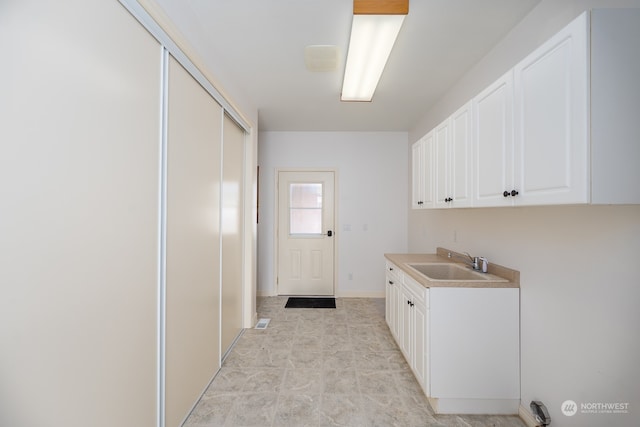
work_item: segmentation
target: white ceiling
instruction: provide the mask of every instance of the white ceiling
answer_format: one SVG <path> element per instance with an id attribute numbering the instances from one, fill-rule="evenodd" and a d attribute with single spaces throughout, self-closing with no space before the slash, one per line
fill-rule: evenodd
<path id="1" fill-rule="evenodd" d="M 211 69 L 212 73 L 230 93 L 240 93 L 258 109 L 260 131 L 405 131 L 411 129 L 425 114 L 433 104 L 525 16 L 541 0 L 410 0 L 409 12 L 371 103 L 341 103 L 339 99 L 351 24 L 352 0 L 155 0 Z M 304 66 L 304 48 L 308 45 L 338 45 L 341 61 L 336 72 L 310 72 Z"/>

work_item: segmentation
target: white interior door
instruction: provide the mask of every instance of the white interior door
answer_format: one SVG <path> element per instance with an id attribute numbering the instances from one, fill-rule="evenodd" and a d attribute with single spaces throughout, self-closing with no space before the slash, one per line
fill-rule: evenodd
<path id="1" fill-rule="evenodd" d="M 278 295 L 334 295 L 334 289 L 334 175 L 334 171 L 279 171 L 278 176 L 278 257 L 277 279 Z"/>

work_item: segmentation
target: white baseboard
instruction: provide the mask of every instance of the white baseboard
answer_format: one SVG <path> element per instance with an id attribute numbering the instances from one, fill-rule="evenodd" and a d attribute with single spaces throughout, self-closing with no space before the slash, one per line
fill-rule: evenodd
<path id="1" fill-rule="evenodd" d="M 516 415 L 519 411 L 519 399 L 470 399 L 448 398 L 437 398 L 429 397 L 428 399 L 433 409 L 436 414 L 494 414 L 507 415 L 511 414 Z"/>
<path id="2" fill-rule="evenodd" d="M 385 298 L 385 291 L 383 290 L 381 291 L 338 291 L 335 293 L 335 297 L 342 298 Z"/>
<path id="3" fill-rule="evenodd" d="M 539 427 L 539 424 L 535 419 L 529 409 L 525 408 L 524 406 L 520 405 L 519 407 L 518 414 L 521 419 L 527 426 L 528 427 Z"/>
<path id="4" fill-rule="evenodd" d="M 335 297 L 340 298 L 385 298 L 385 290 L 381 291 L 338 291 L 335 293 Z M 278 295 L 273 293 L 267 292 L 257 292 L 257 297 L 271 297 Z"/>
<path id="5" fill-rule="evenodd" d="M 256 296 L 259 297 L 268 297 L 277 296 L 277 294 L 270 292 L 263 292 L 257 291 Z"/>

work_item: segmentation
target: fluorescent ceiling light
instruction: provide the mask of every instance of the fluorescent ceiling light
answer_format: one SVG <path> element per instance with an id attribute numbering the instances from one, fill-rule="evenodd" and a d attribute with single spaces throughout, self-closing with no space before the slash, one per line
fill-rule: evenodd
<path id="1" fill-rule="evenodd" d="M 402 14 L 390 15 L 356 15 L 353 18 L 350 42 L 348 51 L 341 98 L 342 101 L 371 101 L 391 51 L 406 15 Z"/>

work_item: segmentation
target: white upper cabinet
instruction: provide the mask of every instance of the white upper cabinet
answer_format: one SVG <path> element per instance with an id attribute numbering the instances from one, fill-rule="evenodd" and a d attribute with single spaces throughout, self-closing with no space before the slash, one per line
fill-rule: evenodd
<path id="1" fill-rule="evenodd" d="M 476 96 L 473 101 L 473 118 L 475 139 L 473 160 L 474 174 L 474 197 L 473 206 L 504 206 L 513 204 L 510 193 L 514 189 L 513 176 L 513 74 L 511 70 Z M 509 193 L 508 197 L 503 196 L 505 192 Z"/>
<path id="2" fill-rule="evenodd" d="M 421 139 L 412 145 L 412 208 L 419 209 L 423 207 L 424 199 L 424 175 L 423 154 L 424 146 Z"/>
<path id="3" fill-rule="evenodd" d="M 433 182 L 434 171 L 433 164 L 433 152 L 434 132 L 431 132 L 412 145 L 412 208 L 416 209 L 420 209 L 433 207 L 433 193 L 434 195 Z"/>
<path id="4" fill-rule="evenodd" d="M 435 151 L 434 162 L 435 178 L 434 182 L 435 192 L 434 196 L 435 202 L 435 207 L 441 208 L 448 207 L 450 200 L 449 180 L 450 168 L 450 119 L 449 118 L 435 128 L 435 141 L 434 145 Z"/>
<path id="5" fill-rule="evenodd" d="M 433 130 L 434 150 L 434 204 L 421 203 L 421 207 L 437 207 L 584 204 L 640 204 L 640 168 L 636 167 L 640 160 L 640 121 L 636 118 L 640 105 L 640 86 L 637 81 L 640 70 L 640 50 L 637 45 L 640 34 L 640 9 L 603 9 L 583 13 L 474 98 L 470 110 L 464 107 Z M 464 165 L 472 152 L 471 167 Z M 470 136 L 465 130 L 472 129 Z"/>
<path id="6" fill-rule="evenodd" d="M 591 202 L 606 204 L 640 204 L 640 152 L 640 85 L 637 80 L 640 75 L 640 49 L 638 45 L 640 38 L 640 9 L 596 9 L 591 12 L 591 90 L 590 94 L 591 120 Z"/>
<path id="7" fill-rule="evenodd" d="M 449 164 L 451 169 L 450 178 L 450 188 L 452 201 L 450 206 L 457 207 L 462 207 L 471 206 L 472 200 L 472 188 L 471 184 L 472 172 L 472 103 L 468 102 L 451 116 L 451 129 L 450 160 Z"/>
<path id="8" fill-rule="evenodd" d="M 434 196 L 435 206 L 439 208 L 456 207 L 466 207 L 471 205 L 471 151 L 472 147 L 471 110 L 471 101 L 462 107 L 435 129 L 434 156 L 434 165 L 435 175 L 434 184 L 435 192 Z"/>
<path id="9" fill-rule="evenodd" d="M 587 125 L 588 121 L 587 96 L 588 92 L 587 77 L 588 68 L 586 15 L 582 15 L 532 53 L 474 99 L 476 143 L 475 148 L 475 206 L 498 206 L 588 203 L 589 166 Z"/>
<path id="10" fill-rule="evenodd" d="M 519 193 L 513 198 L 515 204 L 528 205 L 589 203 L 589 150 L 588 127 L 588 15 L 584 13 L 514 67 L 515 136 L 514 141 L 514 189 Z"/>

